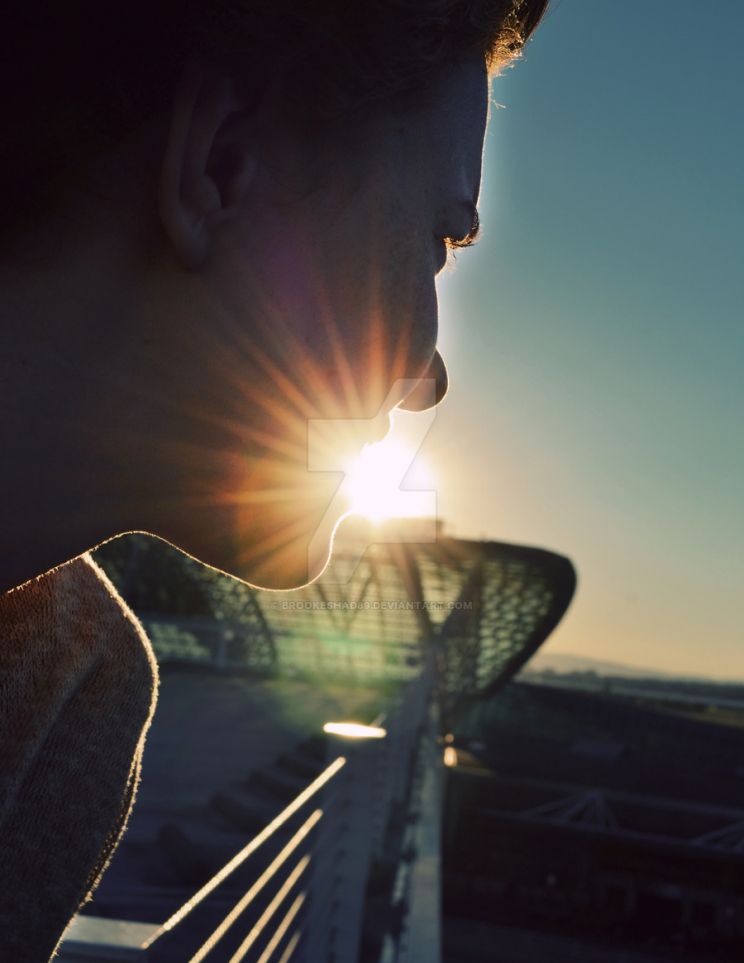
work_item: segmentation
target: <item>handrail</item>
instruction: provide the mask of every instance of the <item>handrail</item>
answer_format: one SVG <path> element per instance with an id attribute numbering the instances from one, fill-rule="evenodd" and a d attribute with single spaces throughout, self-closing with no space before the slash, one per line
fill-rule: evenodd
<path id="1" fill-rule="evenodd" d="M 250 931 L 236 952 L 230 959 L 229 963 L 239 963 L 261 935 L 276 910 L 281 904 L 310 864 L 310 855 L 305 855 L 294 868 L 257 922 Z M 304 901 L 304 893 L 301 897 Z"/>
<path id="2" fill-rule="evenodd" d="M 298 896 L 267 944 L 265 949 L 257 963 L 268 963 L 274 951 L 280 943 L 302 906 L 306 898 L 306 894 L 303 892 Z M 233 959 L 235 963 L 243 958 L 236 955 Z"/>
<path id="3" fill-rule="evenodd" d="M 165 921 L 142 948 L 148 949 L 159 939 L 174 928 L 243 863 L 251 855 L 302 807 L 310 799 L 324 787 L 343 767 L 347 761 L 344 756 L 339 756 L 283 810 L 241 850 L 170 917 Z"/>
<path id="4" fill-rule="evenodd" d="M 233 924 L 272 878 L 277 870 L 289 857 L 317 824 L 322 816 L 322 810 L 316 809 L 305 822 L 261 875 L 249 889 L 191 958 L 189 963 L 200 963 L 211 952 Z"/>
<path id="5" fill-rule="evenodd" d="M 278 963 L 287 963 L 292 957 L 302 935 L 302 930 L 297 930 L 287 945 L 284 953 Z"/>

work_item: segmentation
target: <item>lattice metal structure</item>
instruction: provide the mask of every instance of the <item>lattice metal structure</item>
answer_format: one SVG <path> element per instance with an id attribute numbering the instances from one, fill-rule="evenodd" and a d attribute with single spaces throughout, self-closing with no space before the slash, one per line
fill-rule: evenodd
<path id="1" fill-rule="evenodd" d="M 744 822 L 740 821 L 697 837 L 693 841 L 694 845 L 711 847 L 732 852 L 744 854 Z"/>
<path id="2" fill-rule="evenodd" d="M 133 533 L 108 542 L 97 550 L 95 557 L 143 623 L 160 661 L 203 662 L 226 668 L 241 667 L 259 672 L 274 672 L 277 659 L 272 633 L 256 593 L 243 583 L 206 567 L 162 540 Z"/>
<path id="3" fill-rule="evenodd" d="M 573 794 L 529 809 L 524 815 L 565 824 L 578 824 L 613 830 L 618 829 L 618 823 L 603 791 L 594 789 Z"/>
<path id="4" fill-rule="evenodd" d="M 553 630 L 566 610 L 575 590 L 576 576 L 572 565 L 568 559 L 544 550 L 496 542 L 466 542 L 458 540 L 451 545 L 451 550 L 466 553 L 472 563 L 459 597 L 464 604 L 453 609 L 442 625 L 439 634 L 444 680 L 451 700 L 467 695 L 492 692 L 517 672 L 535 652 Z"/>
<path id="5" fill-rule="evenodd" d="M 132 535 L 128 549 L 102 555 L 107 567 L 163 652 L 214 661 L 220 664 L 293 673 L 335 675 L 367 682 L 402 681 L 419 673 L 427 650 L 436 648 L 441 680 L 450 705 L 465 696 L 488 692 L 511 677 L 545 640 L 567 608 L 575 586 L 574 568 L 567 559 L 543 550 L 499 543 L 439 537 L 433 542 L 405 541 L 406 528 L 383 533 L 391 540 L 374 542 L 374 531 L 351 526 L 337 538 L 332 564 L 320 579 L 305 588 L 288 592 L 261 592 L 204 567 L 161 542 Z M 167 634 L 194 640 L 193 651 L 168 641 Z"/>
<path id="6" fill-rule="evenodd" d="M 373 681 L 388 680 L 401 681 L 419 673 L 425 648 L 432 634 L 429 618 L 415 579 L 415 564 L 401 546 L 386 544 L 371 544 L 360 558 L 357 545 L 341 541 L 336 547 L 332 564 L 322 577 L 307 587 L 289 592 L 258 592 L 257 596 L 274 638 L 280 669 L 345 675 L 355 679 Z"/>

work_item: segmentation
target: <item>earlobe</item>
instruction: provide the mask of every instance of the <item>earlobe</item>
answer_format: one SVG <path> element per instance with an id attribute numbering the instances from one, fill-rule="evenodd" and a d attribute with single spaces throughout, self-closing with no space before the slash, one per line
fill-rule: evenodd
<path id="1" fill-rule="evenodd" d="M 234 137 L 230 138 L 231 120 L 242 109 L 232 82 L 224 76 L 217 76 L 202 65 L 192 64 L 186 68 L 177 89 L 171 114 L 167 142 L 159 179 L 158 204 L 161 223 L 179 260 L 187 269 L 197 269 L 208 259 L 214 232 L 240 206 L 251 183 L 255 162 L 243 143 L 238 150 Z"/>

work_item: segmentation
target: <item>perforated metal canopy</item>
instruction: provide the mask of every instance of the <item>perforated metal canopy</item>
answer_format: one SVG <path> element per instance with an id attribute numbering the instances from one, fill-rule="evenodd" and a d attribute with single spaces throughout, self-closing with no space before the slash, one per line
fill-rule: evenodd
<path id="1" fill-rule="evenodd" d="M 441 682 L 450 699 L 490 691 L 514 675 L 552 632 L 569 605 L 577 582 L 571 561 L 550 551 L 498 542 L 449 538 L 437 527 L 419 523 L 392 522 L 375 529 L 361 522 L 342 527 L 334 548 L 333 561 L 320 579 L 303 589 L 284 592 L 258 591 L 201 565 L 161 541 L 135 535 L 104 547 L 98 554 L 146 626 L 161 657 L 292 673 L 317 673 L 350 677 L 366 682 L 401 681 L 418 673 L 427 656 L 435 655 Z M 433 533 L 434 541 L 420 541 L 421 531 Z"/>

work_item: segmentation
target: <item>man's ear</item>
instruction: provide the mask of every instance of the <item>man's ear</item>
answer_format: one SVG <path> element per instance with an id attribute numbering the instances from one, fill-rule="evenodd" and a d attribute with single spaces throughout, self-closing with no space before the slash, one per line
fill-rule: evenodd
<path id="1" fill-rule="evenodd" d="M 239 137 L 239 125 L 234 122 L 242 108 L 232 81 L 193 63 L 185 70 L 178 87 L 171 115 L 166 149 L 160 173 L 158 199 L 161 223 L 179 259 L 187 268 L 196 269 L 208 258 L 215 229 L 238 210 L 250 185 L 255 169 L 255 160 Z"/>

